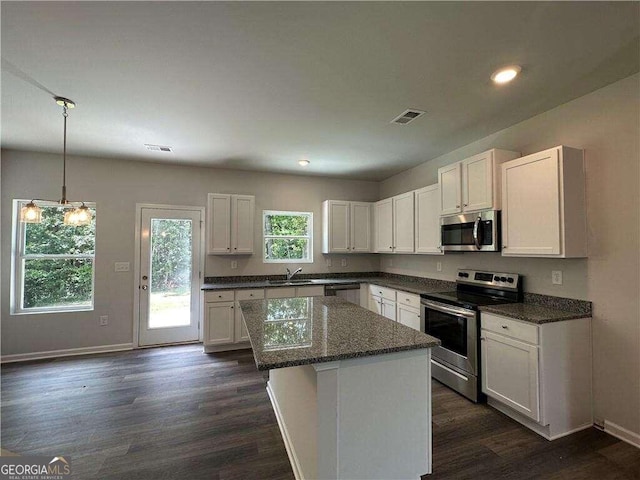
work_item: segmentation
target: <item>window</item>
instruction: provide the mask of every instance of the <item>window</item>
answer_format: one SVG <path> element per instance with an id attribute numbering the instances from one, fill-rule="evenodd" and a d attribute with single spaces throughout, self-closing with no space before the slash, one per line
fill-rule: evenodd
<path id="1" fill-rule="evenodd" d="M 313 263 L 313 256 L 312 233 L 313 232 L 312 213 L 308 212 L 268 211 L 263 211 L 264 263 Z"/>
<path id="2" fill-rule="evenodd" d="M 93 215 L 92 224 L 85 226 L 66 226 L 63 222 L 65 208 L 53 203 L 37 202 L 42 209 L 42 222 L 38 224 L 20 223 L 20 209 L 27 201 L 14 200 L 14 230 L 12 292 L 11 304 L 13 313 L 40 313 L 64 311 L 92 310 L 94 290 L 95 230 L 95 205 L 88 203 Z"/>

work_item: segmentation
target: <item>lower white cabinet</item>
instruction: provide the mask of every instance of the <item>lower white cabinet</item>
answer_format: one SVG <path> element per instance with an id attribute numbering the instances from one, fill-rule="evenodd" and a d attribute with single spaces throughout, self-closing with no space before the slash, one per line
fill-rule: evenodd
<path id="1" fill-rule="evenodd" d="M 591 323 L 590 318 L 568 320 L 538 325 L 488 313 L 481 313 L 481 380 L 482 390 L 488 397 L 489 404 L 550 440 L 569 434 L 581 429 L 591 427 L 593 423 L 591 408 Z"/>
<path id="2" fill-rule="evenodd" d="M 243 300 L 258 299 L 264 298 L 264 289 L 244 289 L 242 290 L 209 291 L 204 293 L 205 306 L 204 311 L 204 346 L 206 352 L 247 348 L 249 340 L 248 333 L 244 324 L 238 302 Z"/>
<path id="3" fill-rule="evenodd" d="M 397 321 L 402 324 L 421 331 L 420 306 L 420 296 L 401 291 L 397 291 L 387 287 L 371 284 L 369 287 L 369 310 L 377 313 L 391 320 Z"/>

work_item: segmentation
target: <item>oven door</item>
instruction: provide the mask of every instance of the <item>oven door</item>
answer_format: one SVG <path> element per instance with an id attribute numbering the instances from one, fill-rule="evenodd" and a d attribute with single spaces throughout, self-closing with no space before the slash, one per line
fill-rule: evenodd
<path id="1" fill-rule="evenodd" d="M 499 211 L 484 211 L 473 214 L 466 214 L 442 217 L 441 222 L 441 240 L 443 251 L 499 251 Z"/>
<path id="2" fill-rule="evenodd" d="M 477 346 L 477 316 L 475 311 L 462 308 L 426 299 L 421 299 L 422 308 L 421 315 L 424 322 L 424 332 L 437 338 L 441 341 L 441 346 L 432 349 L 432 356 L 473 375 L 478 375 Z"/>

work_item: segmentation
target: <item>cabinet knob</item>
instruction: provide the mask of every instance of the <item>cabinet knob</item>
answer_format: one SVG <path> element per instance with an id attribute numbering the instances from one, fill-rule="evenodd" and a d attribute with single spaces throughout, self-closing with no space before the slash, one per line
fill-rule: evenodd
<path id="1" fill-rule="evenodd" d="M 460 205 L 456 205 L 456 208 L 460 208 Z"/>
<path id="2" fill-rule="evenodd" d="M 508 329 L 508 326 L 506 325 L 502 325 L 503 330 L 504 329 Z"/>
<path id="3" fill-rule="evenodd" d="M 391 249 L 393 249 L 393 247 L 391 246 L 388 247 Z"/>
<path id="4" fill-rule="evenodd" d="M 248 295 L 251 297 L 254 295 L 252 294 Z"/>
<path id="5" fill-rule="evenodd" d="M 234 247 L 234 250 L 237 250 L 237 247 Z"/>
<path id="6" fill-rule="evenodd" d="M 234 309 L 234 306 L 229 307 L 232 309 Z"/>
<path id="7" fill-rule="evenodd" d="M 480 337 L 480 340 L 484 341 L 485 339 L 485 337 Z"/>
<path id="8" fill-rule="evenodd" d="M 463 207 L 467 207 L 469 205 L 467 204 L 463 204 Z"/>

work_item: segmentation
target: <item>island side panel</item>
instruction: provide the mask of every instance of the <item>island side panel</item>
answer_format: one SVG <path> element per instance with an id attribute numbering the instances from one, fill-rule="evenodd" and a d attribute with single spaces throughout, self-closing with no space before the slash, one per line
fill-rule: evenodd
<path id="1" fill-rule="evenodd" d="M 299 366 L 270 370 L 267 389 L 271 399 L 294 473 L 297 479 L 311 479 L 318 478 L 317 471 L 317 399 L 316 372 L 312 365 Z"/>
<path id="2" fill-rule="evenodd" d="M 431 412 L 430 349 L 408 351 L 341 361 L 337 373 L 337 395 L 336 412 L 322 404 L 318 405 L 318 424 L 337 422 L 337 479 L 417 479 L 422 475 L 431 473 Z M 319 467 L 326 460 L 319 454 Z M 317 375 L 326 375 L 328 371 L 321 372 Z M 319 390 L 318 399 L 322 398 Z M 318 387 L 322 386 L 319 380 Z"/>

